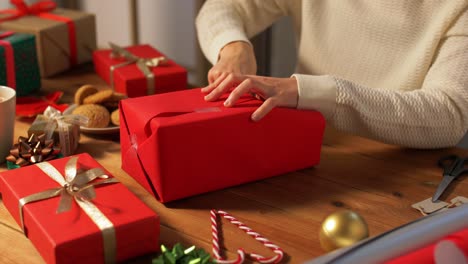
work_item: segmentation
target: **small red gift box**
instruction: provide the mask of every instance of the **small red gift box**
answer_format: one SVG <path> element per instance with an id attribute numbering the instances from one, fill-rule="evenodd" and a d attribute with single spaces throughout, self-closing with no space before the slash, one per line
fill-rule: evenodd
<path id="1" fill-rule="evenodd" d="M 149 45 L 140 45 L 128 47 L 124 49 L 116 45 L 112 45 L 113 49 L 103 50 L 98 50 L 93 53 L 93 59 L 95 67 L 95 71 L 118 92 L 126 94 L 130 97 L 136 97 L 173 91 L 182 90 L 187 88 L 187 71 L 173 61 L 168 59 L 161 53 Z M 138 65 L 140 60 L 142 65 Z"/>
<path id="2" fill-rule="evenodd" d="M 137 256 L 158 251 L 159 217 L 122 184 L 116 182 L 89 154 L 82 154 L 48 162 L 44 162 L 22 168 L 0 173 L 0 189 L 5 206 L 20 225 L 24 224 L 24 232 L 37 249 L 47 263 L 99 263 L 121 261 Z M 48 194 L 53 198 L 34 201 L 34 198 Z M 105 174 L 110 178 L 105 180 Z M 90 187 L 93 183 L 98 185 Z M 21 203 L 25 205 L 20 209 Z"/>
<path id="3" fill-rule="evenodd" d="M 250 116 L 261 102 L 250 97 L 245 97 L 235 107 L 227 108 L 223 106 L 223 101 L 206 102 L 199 88 L 188 90 L 124 100 L 120 104 L 122 168 L 161 201 L 165 202 L 249 182 L 316 165 L 319 161 L 325 122 L 320 112 L 280 108 L 276 108 L 259 122 L 252 122 Z"/>

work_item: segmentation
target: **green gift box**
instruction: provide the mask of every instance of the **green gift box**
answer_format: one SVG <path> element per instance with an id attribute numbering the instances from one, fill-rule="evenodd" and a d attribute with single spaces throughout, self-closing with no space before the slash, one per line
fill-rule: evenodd
<path id="1" fill-rule="evenodd" d="M 41 85 L 41 80 L 38 63 L 36 51 L 35 36 L 30 34 L 16 33 L 9 31 L 2 31 L 0 34 L 0 85 L 8 86 L 15 89 L 18 96 L 22 96 L 30 94 L 40 89 Z"/>

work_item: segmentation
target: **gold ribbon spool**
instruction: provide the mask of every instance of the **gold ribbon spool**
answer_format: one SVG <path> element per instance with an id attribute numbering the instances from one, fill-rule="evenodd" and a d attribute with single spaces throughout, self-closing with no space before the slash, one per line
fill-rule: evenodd
<path id="1" fill-rule="evenodd" d="M 167 64 L 167 59 L 163 56 L 151 58 L 144 58 L 136 56 L 123 48 L 115 44 L 110 42 L 111 49 L 112 51 L 111 56 L 116 57 L 121 57 L 126 59 L 127 61 L 110 67 L 110 80 L 111 88 L 114 89 L 114 83 L 113 74 L 116 69 L 125 66 L 135 63 L 140 70 L 144 75 L 147 81 L 147 94 L 150 95 L 155 94 L 155 77 L 151 69 L 152 67 L 156 67 Z"/>
<path id="2" fill-rule="evenodd" d="M 60 187 L 49 189 L 23 197 L 19 201 L 19 208 L 21 227 L 24 233 L 25 228 L 24 223 L 23 208 L 26 204 L 38 201 L 49 199 L 53 197 L 60 196 L 60 202 L 57 209 L 57 213 L 65 212 L 71 209 L 73 199 L 100 229 L 103 238 L 104 254 L 105 263 L 116 263 L 116 250 L 117 252 L 115 229 L 113 224 L 90 200 L 96 197 L 94 186 L 115 183 L 119 181 L 114 178 L 106 179 L 101 181 L 91 182 L 98 178 L 109 178 L 105 174 L 102 168 L 95 168 L 82 172 L 78 173 L 77 168 L 77 163 L 78 157 L 72 157 L 67 163 L 65 167 L 65 177 L 53 166 L 49 162 L 44 162 L 36 164 L 45 174 L 58 183 Z"/>

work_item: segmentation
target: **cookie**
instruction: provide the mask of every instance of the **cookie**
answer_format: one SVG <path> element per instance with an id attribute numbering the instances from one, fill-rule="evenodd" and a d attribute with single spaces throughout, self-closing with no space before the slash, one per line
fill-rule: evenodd
<path id="1" fill-rule="evenodd" d="M 108 110 L 104 107 L 100 105 L 94 104 L 84 104 L 77 107 L 73 110 L 72 114 L 75 114 L 85 116 L 89 119 L 87 127 L 92 128 L 104 128 L 108 126 L 110 121 L 110 114 Z"/>
<path id="2" fill-rule="evenodd" d="M 98 92 L 98 90 L 92 85 L 87 84 L 80 87 L 76 92 L 74 97 L 74 101 L 76 105 L 80 105 L 83 104 L 83 100 L 87 97 L 94 94 Z"/>
<path id="3" fill-rule="evenodd" d="M 121 125 L 120 124 L 120 122 L 119 109 L 114 110 L 111 114 L 111 123 L 117 126 Z"/>
<path id="4" fill-rule="evenodd" d="M 119 103 L 122 99 L 126 99 L 128 97 L 124 94 L 118 93 L 113 93 L 112 97 L 109 99 L 101 103 L 101 105 L 105 106 L 111 112 L 118 108 Z"/>
<path id="5" fill-rule="evenodd" d="M 113 93 L 113 91 L 109 89 L 105 90 L 98 91 L 98 92 L 84 98 L 83 103 L 84 104 L 100 104 L 105 101 L 110 99 L 112 97 Z"/>
<path id="6" fill-rule="evenodd" d="M 120 100 L 128 98 L 128 96 L 124 94 L 120 93 L 113 93 L 112 99 L 110 100 L 116 101 L 120 101 Z"/>

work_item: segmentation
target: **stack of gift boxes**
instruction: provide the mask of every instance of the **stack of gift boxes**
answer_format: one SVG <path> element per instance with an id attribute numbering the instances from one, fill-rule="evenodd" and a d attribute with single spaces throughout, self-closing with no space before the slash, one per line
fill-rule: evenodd
<path id="1" fill-rule="evenodd" d="M 104 79 L 114 91 L 125 94 L 131 98 L 120 101 L 120 132 L 122 159 L 122 168 L 160 201 L 166 202 L 265 178 L 315 165 L 319 162 L 321 144 L 325 121 L 318 112 L 293 110 L 281 108 L 275 109 L 260 123 L 250 121 L 251 114 L 261 103 L 249 97 L 243 98 L 237 107 L 223 108 L 222 101 L 206 103 L 199 89 L 187 89 L 187 71 L 149 45 L 139 45 L 124 48 L 112 43 L 110 49 L 96 50 L 95 15 L 71 10 L 56 8 L 54 2 L 42 1 L 29 6 L 20 1 L 12 1 L 14 8 L 0 11 L 0 84 L 15 88 L 18 96 L 28 96 L 40 90 L 41 77 L 50 77 L 83 63 L 93 60 L 96 73 Z M 0 188 L 4 204 L 43 257 L 49 263 L 67 263 L 72 259 L 78 263 L 113 263 L 158 250 L 159 221 L 157 215 L 139 200 L 88 154 L 77 154 L 81 126 L 86 126 L 86 118 L 74 115 L 66 115 L 49 106 L 33 123 L 25 137 L 20 137 L 7 158 L 10 170 L 0 173 Z"/>

